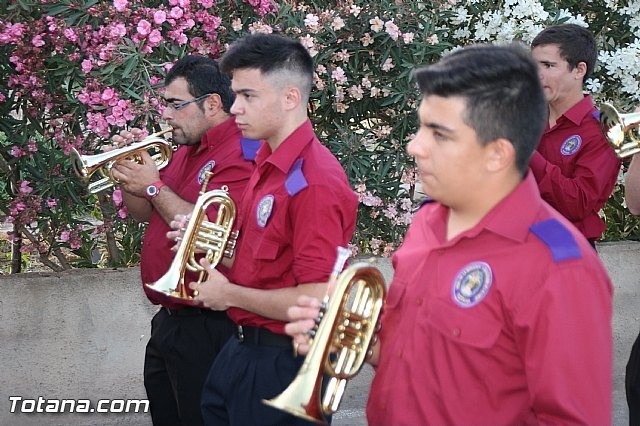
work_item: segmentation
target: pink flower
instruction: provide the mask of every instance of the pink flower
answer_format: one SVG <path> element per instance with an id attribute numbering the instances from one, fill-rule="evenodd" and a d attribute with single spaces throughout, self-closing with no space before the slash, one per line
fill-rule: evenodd
<path id="1" fill-rule="evenodd" d="M 128 6 L 129 4 L 130 3 L 126 0 L 114 0 L 114 5 L 115 9 L 119 12 L 124 12 Z"/>
<path id="2" fill-rule="evenodd" d="M 17 146 L 13 146 L 10 151 L 10 154 L 14 157 L 18 158 L 24 155 L 26 155 L 25 154 L 24 150 Z"/>
<path id="3" fill-rule="evenodd" d="M 332 77 L 336 82 L 336 84 L 346 83 L 347 79 L 343 69 L 340 67 L 336 67 L 336 68 L 332 73 Z"/>
<path id="4" fill-rule="evenodd" d="M 27 194 L 31 193 L 33 190 L 34 189 L 29 186 L 30 182 L 25 180 L 26 181 L 22 181 L 20 185 L 20 193 Z"/>
<path id="5" fill-rule="evenodd" d="M 46 202 L 48 207 L 51 208 L 55 207 L 57 205 L 58 201 L 59 200 L 55 199 L 50 198 L 49 200 L 48 198 Z"/>
<path id="6" fill-rule="evenodd" d="M 69 230 L 64 230 L 66 231 L 62 231 L 60 235 L 60 241 L 62 242 L 66 242 L 69 240 L 70 232 Z"/>
<path id="7" fill-rule="evenodd" d="M 123 200 L 122 193 L 121 189 L 115 189 L 112 194 L 112 199 L 114 203 L 115 206 L 119 206 L 122 204 Z"/>
<path id="8" fill-rule="evenodd" d="M 86 59 L 81 62 L 81 68 L 83 73 L 85 74 L 89 74 L 91 71 L 93 67 L 93 64 L 91 60 L 90 59 Z"/>
<path id="9" fill-rule="evenodd" d="M 32 38 L 32 42 L 33 46 L 37 47 L 41 47 L 45 45 L 45 43 L 41 35 L 37 35 Z"/>
<path id="10" fill-rule="evenodd" d="M 198 0 L 198 3 L 202 5 L 205 8 L 209 8 L 213 7 L 213 0 Z"/>
<path id="11" fill-rule="evenodd" d="M 149 35 L 148 40 L 151 43 L 155 46 L 158 46 L 162 40 L 162 34 L 157 29 L 153 29 Z"/>
<path id="12" fill-rule="evenodd" d="M 73 42 L 77 42 L 78 40 L 77 34 L 76 33 L 73 29 L 69 28 L 68 28 L 63 31 L 64 36 L 70 41 Z"/>
<path id="13" fill-rule="evenodd" d="M 101 99 L 107 101 L 111 100 L 112 99 L 116 96 L 115 92 L 113 88 L 108 87 L 102 92 L 101 97 Z"/>
<path id="14" fill-rule="evenodd" d="M 154 14 L 153 16 L 154 22 L 156 25 L 160 25 L 164 23 L 166 20 L 166 16 L 167 18 L 166 12 L 161 10 L 157 10 Z"/>
<path id="15" fill-rule="evenodd" d="M 184 11 L 179 7 L 173 7 L 170 12 L 169 15 L 171 18 L 175 19 L 179 19 L 184 15 Z"/>
<path id="16" fill-rule="evenodd" d="M 125 219 L 128 215 L 128 211 L 126 207 L 127 206 L 125 206 L 118 210 L 118 216 L 123 219 Z"/>
<path id="17" fill-rule="evenodd" d="M 145 36 L 149 34 L 151 30 L 151 26 L 150 22 L 144 19 L 143 19 L 138 22 L 137 29 L 138 34 Z"/>
<path id="18" fill-rule="evenodd" d="M 0 93 L 0 103 L 5 102 L 6 99 L 5 96 L 1 91 Z"/>

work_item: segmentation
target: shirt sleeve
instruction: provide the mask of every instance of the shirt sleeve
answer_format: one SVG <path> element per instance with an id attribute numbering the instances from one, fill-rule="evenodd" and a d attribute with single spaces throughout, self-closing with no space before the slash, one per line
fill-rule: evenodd
<path id="1" fill-rule="evenodd" d="M 550 162 L 537 151 L 533 155 L 530 166 L 538 184 L 542 198 L 571 221 L 580 221 L 601 209 L 610 195 L 616 182 L 621 163 L 599 130 L 595 127 L 582 135 L 583 145 L 569 175 L 565 175 L 560 167 Z"/>
<path id="2" fill-rule="evenodd" d="M 613 344 L 611 327 L 612 313 L 612 286 L 605 272 L 595 268 L 581 266 L 580 262 L 571 261 L 574 265 L 552 268 L 542 284 L 521 300 L 520 309 L 515 315 L 514 322 L 515 338 L 523 359 L 529 386 L 531 406 L 541 424 L 576 424 L 603 425 L 611 423 L 612 361 Z"/>
<path id="3" fill-rule="evenodd" d="M 357 212 L 357 198 L 350 189 L 332 188 L 325 185 L 311 185 L 295 195 L 291 208 L 296 211 L 289 214 L 292 221 L 293 235 L 292 245 L 295 256 L 293 266 L 293 273 L 298 283 L 322 282 L 327 280 L 333 268 L 337 253 L 337 246 L 346 247 L 350 241 L 354 232 Z"/>

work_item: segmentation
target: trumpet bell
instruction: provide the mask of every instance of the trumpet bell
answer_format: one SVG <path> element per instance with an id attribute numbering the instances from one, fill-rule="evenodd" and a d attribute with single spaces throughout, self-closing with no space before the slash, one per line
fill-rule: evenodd
<path id="1" fill-rule="evenodd" d="M 603 132 L 609 143 L 613 148 L 619 158 L 624 158 L 640 152 L 640 112 L 636 113 L 623 114 L 619 113 L 613 105 L 605 103 L 600 108 L 600 125 Z"/>
<path id="2" fill-rule="evenodd" d="M 371 354 L 372 347 L 376 340 L 386 289 L 384 279 L 380 271 L 370 263 L 362 262 L 350 266 L 341 273 L 338 279 L 334 293 L 330 300 L 324 299 L 320 324 L 316 331 L 309 351 L 297 375 L 289 386 L 275 398 L 262 401 L 266 404 L 301 418 L 321 424 L 327 424 L 326 417 L 336 412 L 346 389 L 347 382 L 358 373 L 366 360 Z M 324 373 L 329 379 L 323 392 Z"/>

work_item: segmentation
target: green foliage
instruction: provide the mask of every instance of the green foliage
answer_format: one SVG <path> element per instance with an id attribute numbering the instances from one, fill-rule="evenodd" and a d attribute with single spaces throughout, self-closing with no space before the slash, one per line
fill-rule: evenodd
<path id="1" fill-rule="evenodd" d="M 11 0 L 0 4 L 0 55 L 8 60 L 0 61 L 0 194 L 0 215 L 12 221 L 15 230 L 25 242 L 24 255 L 35 253 L 52 269 L 130 265 L 138 263 L 143 226 L 134 222 L 119 203 L 118 192 L 107 191 L 97 195 L 88 194 L 84 185 L 71 171 L 69 153 L 73 147 L 86 154 L 95 154 L 110 136 L 126 127 L 158 128 L 162 79 L 169 64 L 189 52 L 219 57 L 228 43 L 249 32 L 274 31 L 299 39 L 312 53 L 317 71 L 309 112 L 319 137 L 341 161 L 361 202 L 353 248 L 360 252 L 387 255 L 399 245 L 421 195 L 415 183 L 415 165 L 404 149 L 416 129 L 417 94 L 410 75 L 416 66 L 432 63 L 454 48 L 476 42 L 529 41 L 544 25 L 571 20 L 587 22 L 597 38 L 604 56 L 589 87 L 598 101 L 612 100 L 625 111 L 640 100 L 640 89 L 636 91 L 640 67 L 633 64 L 634 47 L 638 42 L 637 1 L 618 5 L 615 0 L 542 2 L 528 0 L 476 1 L 337 1 L 279 2 L 277 10 L 267 0 L 194 0 L 181 6 L 158 0 L 91 0 L 46 2 Z M 637 218 L 630 216 L 623 203 L 623 189 L 620 184 L 603 212 L 608 224 L 606 239 L 637 238 Z"/>

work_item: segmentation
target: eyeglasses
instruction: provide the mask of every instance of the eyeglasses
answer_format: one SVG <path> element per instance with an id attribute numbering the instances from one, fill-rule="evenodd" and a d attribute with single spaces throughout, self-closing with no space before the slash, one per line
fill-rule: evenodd
<path id="1" fill-rule="evenodd" d="M 179 103 L 180 104 L 174 104 L 165 100 L 163 100 L 163 104 L 165 104 L 167 108 L 170 108 L 177 111 L 183 108 L 192 103 L 200 101 L 212 95 L 214 93 L 209 93 L 202 95 L 192 100 Z"/>

